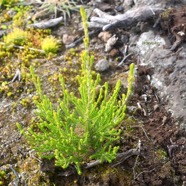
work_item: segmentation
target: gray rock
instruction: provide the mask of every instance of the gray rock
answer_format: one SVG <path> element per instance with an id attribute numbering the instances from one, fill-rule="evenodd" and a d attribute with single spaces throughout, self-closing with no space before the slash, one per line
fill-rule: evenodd
<path id="1" fill-rule="evenodd" d="M 161 99 L 167 102 L 166 108 L 171 112 L 173 117 L 177 120 L 177 124 L 182 128 L 186 129 L 186 62 L 185 64 L 186 56 L 186 47 L 184 47 L 178 52 L 174 53 L 167 49 L 164 49 L 165 39 L 160 36 L 155 34 L 152 30 L 142 33 L 139 37 L 133 36 L 129 39 L 131 43 L 136 44 L 135 47 L 129 49 L 134 51 L 131 52 L 136 53 L 136 51 L 139 55 L 141 65 L 148 65 L 154 69 L 153 74 L 151 80 L 152 85 L 158 89 L 158 92 Z"/>
<path id="2" fill-rule="evenodd" d="M 166 107 L 172 114 L 175 119 L 177 119 L 177 123 L 181 126 L 179 127 L 186 129 L 186 65 L 185 61 L 186 57 L 186 48 L 183 48 L 180 52 L 176 53 L 175 54 L 168 50 L 157 47 L 154 48 L 146 52 L 144 56 L 140 58 L 143 59 L 142 65 L 143 64 L 149 65 L 154 68 L 154 73 L 152 76 L 152 85 L 156 87 L 159 91 L 160 96 L 163 100 L 167 102 L 167 106 Z"/>
<path id="3" fill-rule="evenodd" d="M 116 43 L 118 39 L 118 37 L 116 37 L 115 33 L 111 38 L 110 37 L 105 45 L 105 52 L 109 52 L 113 47 Z"/>
<path id="4" fill-rule="evenodd" d="M 132 7 L 136 7 L 146 5 L 158 5 L 162 7 L 162 8 L 164 7 L 166 3 L 164 1 L 160 0 L 125 0 L 123 4 L 124 7 L 126 7 L 124 8 L 128 10 L 129 9 Z"/>
<path id="5" fill-rule="evenodd" d="M 158 35 L 154 34 L 154 33 L 151 29 L 150 31 L 142 33 L 138 40 L 136 44 L 137 49 L 141 55 L 144 55 L 145 54 L 150 50 L 154 48 L 158 48 L 156 47 L 162 48 L 165 44 L 165 40 L 161 37 Z"/>
<path id="6" fill-rule="evenodd" d="M 100 32 L 98 36 L 98 38 L 105 42 L 106 43 L 109 39 L 110 37 L 111 39 L 112 35 L 110 32 L 106 31 L 104 32 Z"/>
<path id="7" fill-rule="evenodd" d="M 97 64 L 95 66 L 95 70 L 101 72 L 106 71 L 110 66 L 110 62 L 109 64 L 108 60 L 104 59 L 100 59 L 102 60 L 99 60 Z"/>

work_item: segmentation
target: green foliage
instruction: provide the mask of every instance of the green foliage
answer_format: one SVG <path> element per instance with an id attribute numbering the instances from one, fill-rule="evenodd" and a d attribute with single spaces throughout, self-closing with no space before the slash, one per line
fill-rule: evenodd
<path id="1" fill-rule="evenodd" d="M 4 181 L 6 178 L 6 172 L 2 170 L 0 170 L 0 186 L 3 185 L 5 185 Z"/>
<path id="2" fill-rule="evenodd" d="M 164 21 L 168 21 L 170 18 L 170 14 L 171 14 L 173 9 L 171 8 L 166 9 L 164 12 L 161 13 L 161 17 Z"/>
<path id="3" fill-rule="evenodd" d="M 4 6 L 11 5 L 14 3 L 18 2 L 18 0 L 0 0 L 0 6 Z"/>
<path id="4" fill-rule="evenodd" d="M 13 21 L 11 26 L 13 27 L 17 27 L 22 28 L 20 27 L 24 28 L 28 22 L 28 20 L 27 20 L 29 16 L 29 10 L 32 8 L 29 6 L 14 6 L 13 8 L 16 13 L 13 17 Z"/>
<path id="5" fill-rule="evenodd" d="M 58 42 L 54 37 L 50 36 L 48 37 L 47 37 L 42 41 L 41 46 L 42 50 L 43 50 L 48 54 L 56 54 L 59 48 L 59 44 Z"/>
<path id="6" fill-rule="evenodd" d="M 84 23 L 85 37 L 84 41 L 85 49 L 82 53 L 81 58 L 82 64 L 81 69 L 82 69 L 81 73 L 77 78 L 79 85 L 78 92 L 76 93 L 71 92 L 67 89 L 63 76 L 59 77 L 63 93 L 63 97 L 56 101 L 55 106 L 46 95 L 43 94 L 40 80 L 32 67 L 30 69 L 33 81 L 35 85 L 39 98 L 35 103 L 37 107 L 36 113 L 38 117 L 38 122 L 36 127 L 29 127 L 27 131 L 23 130 L 19 124 L 18 127 L 27 138 L 32 148 L 34 148 L 38 153 L 40 157 L 51 158 L 55 158 L 55 164 L 64 168 L 66 168 L 71 164 L 75 164 L 78 174 L 81 174 L 81 165 L 85 162 L 97 159 L 97 160 L 110 162 L 116 158 L 119 147 L 115 146 L 115 142 L 119 140 L 121 131 L 117 128 L 125 117 L 126 103 L 132 91 L 132 87 L 134 80 L 134 63 L 130 67 L 130 71 L 128 81 L 128 90 L 126 95 L 123 94 L 119 100 L 119 94 L 121 83 L 119 80 L 117 83 L 112 94 L 109 91 L 108 83 L 107 82 L 102 86 L 100 86 L 100 74 L 93 75 L 92 70 L 92 66 L 94 62 L 94 56 L 89 54 L 88 46 L 89 40 L 85 13 L 84 9 L 81 9 L 81 13 Z M 101 87 L 99 92 L 97 87 Z"/>

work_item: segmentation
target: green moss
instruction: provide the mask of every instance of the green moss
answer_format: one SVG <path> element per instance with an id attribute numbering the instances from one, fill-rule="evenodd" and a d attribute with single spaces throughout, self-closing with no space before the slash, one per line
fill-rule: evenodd
<path id="1" fill-rule="evenodd" d="M 52 54 L 56 54 L 59 48 L 59 44 L 56 38 L 52 37 L 53 36 L 49 36 L 47 37 L 42 41 L 41 45 L 41 49 L 45 51 L 45 53 L 49 55 Z"/>
<path id="2" fill-rule="evenodd" d="M 171 13 L 173 9 L 172 8 L 168 8 L 168 9 L 164 11 L 161 15 L 161 18 L 165 21 L 167 21 L 169 19 L 170 13 Z"/>
<path id="3" fill-rule="evenodd" d="M 0 185 L 4 185 L 4 182 L 0 180 Z"/>
<path id="4" fill-rule="evenodd" d="M 5 81 L 3 82 L 2 83 L 0 87 L 0 92 L 5 92 L 9 90 L 8 84 L 9 83 Z"/>
<path id="5" fill-rule="evenodd" d="M 6 172 L 2 170 L 1 172 L 0 170 L 0 177 L 5 177 L 6 173 Z"/>
<path id="6" fill-rule="evenodd" d="M 10 6 L 15 3 L 19 1 L 17 0 L 0 0 L 0 6 Z"/>
<path id="7" fill-rule="evenodd" d="M 27 98 L 23 98 L 20 102 L 21 105 L 25 107 L 29 107 L 31 103 L 32 100 L 30 98 L 26 97 Z"/>
<path id="8" fill-rule="evenodd" d="M 24 45 L 28 40 L 28 33 L 25 31 L 19 28 L 14 28 L 8 35 L 4 37 L 4 42 L 8 45 L 14 44 L 17 45 Z"/>
<path id="9" fill-rule="evenodd" d="M 3 185 L 1 186 L 5 185 L 6 176 L 6 172 L 2 170 L 0 172 L 0 186 Z"/>
<path id="10" fill-rule="evenodd" d="M 7 97 L 11 97 L 13 94 L 13 92 L 8 92 L 7 95 Z"/>
<path id="11" fill-rule="evenodd" d="M 156 156 L 157 154 L 158 159 L 165 160 L 168 158 L 167 152 L 163 149 L 161 148 L 156 151 Z"/>

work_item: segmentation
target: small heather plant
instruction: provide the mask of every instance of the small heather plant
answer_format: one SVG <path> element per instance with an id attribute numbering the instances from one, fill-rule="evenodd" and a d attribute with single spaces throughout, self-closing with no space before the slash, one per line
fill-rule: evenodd
<path id="1" fill-rule="evenodd" d="M 134 67 L 133 63 L 130 67 L 128 82 L 128 90 L 126 95 L 122 94 L 121 99 L 118 98 L 121 84 L 120 80 L 117 83 L 112 94 L 109 91 L 107 81 L 98 92 L 97 87 L 100 87 L 100 75 L 93 76 L 92 70 L 92 66 L 94 62 L 94 56 L 89 54 L 89 41 L 87 25 L 87 20 L 86 13 L 82 7 L 80 10 L 83 21 L 85 35 L 84 42 L 85 49 L 82 53 L 81 58 L 82 64 L 81 68 L 82 72 L 77 78 L 79 85 L 78 94 L 69 91 L 66 87 L 65 82 L 62 76 L 59 77 L 63 93 L 63 97 L 57 101 L 58 106 L 54 106 L 50 100 L 42 91 L 40 80 L 36 75 L 33 68 L 31 68 L 32 77 L 40 100 L 35 102 L 37 109 L 36 113 L 39 120 L 37 124 L 37 131 L 30 126 L 27 131 L 23 130 L 19 124 L 18 126 L 21 131 L 27 138 L 32 148 L 33 148 L 37 151 L 39 156 L 50 159 L 51 158 L 55 158 L 55 162 L 56 166 L 61 166 L 62 168 L 66 168 L 71 164 L 75 164 L 78 174 L 81 174 L 81 166 L 84 162 L 88 162 L 92 160 L 99 160 L 101 163 L 105 161 L 110 162 L 116 158 L 117 152 L 120 146 L 115 146 L 115 142 L 120 138 L 121 131 L 117 128 L 123 120 L 125 115 L 126 103 L 132 91 L 132 87 L 134 80 Z"/>

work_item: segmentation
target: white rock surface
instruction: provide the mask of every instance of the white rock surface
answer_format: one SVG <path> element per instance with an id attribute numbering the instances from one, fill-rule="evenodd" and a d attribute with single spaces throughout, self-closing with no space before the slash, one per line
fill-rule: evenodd
<path id="1" fill-rule="evenodd" d="M 147 53 L 150 50 L 157 47 L 163 48 L 163 47 L 165 44 L 165 40 L 161 37 L 159 35 L 155 35 L 153 31 L 150 30 L 150 31 L 142 33 L 138 40 L 136 44 L 137 49 L 139 53 L 139 54 L 143 55 Z"/>

